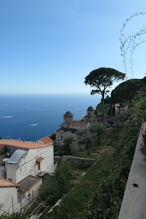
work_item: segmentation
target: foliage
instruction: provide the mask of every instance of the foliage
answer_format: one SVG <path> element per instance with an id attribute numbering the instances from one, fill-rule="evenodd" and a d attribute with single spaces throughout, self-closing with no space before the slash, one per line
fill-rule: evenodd
<path id="1" fill-rule="evenodd" d="M 138 96 L 139 100 L 139 102 L 137 105 L 137 98 L 132 101 L 133 106 L 135 106 L 135 107 L 131 115 L 128 120 L 124 123 L 124 127 L 122 132 L 120 136 L 118 136 L 122 138 L 121 139 L 117 148 L 117 150 L 114 156 L 114 166 L 113 164 L 111 169 L 110 167 L 109 173 L 110 174 L 106 173 L 107 177 L 105 179 L 101 179 L 101 181 L 95 195 L 90 208 L 91 210 L 89 219 L 90 218 L 104 218 L 108 219 L 113 218 L 117 218 L 118 216 L 120 206 L 123 195 L 123 193 L 125 186 L 131 163 L 133 156 L 138 135 L 141 124 L 145 110 L 144 109 L 144 105 L 146 105 L 146 97 L 145 99 L 142 95 L 141 99 L 139 94 Z M 107 172 L 107 168 L 103 171 Z"/>
<path id="2" fill-rule="evenodd" d="M 145 85 L 146 85 L 146 75 L 142 80 L 142 84 Z"/>
<path id="3" fill-rule="evenodd" d="M 127 120 L 122 123 L 120 127 L 113 128 L 111 138 L 108 139 L 109 143 L 113 145 L 115 149 L 115 153 L 110 156 L 101 156 L 99 160 L 88 169 L 86 173 L 80 180 L 79 184 L 67 193 L 62 200 L 60 206 L 56 207 L 49 217 L 50 219 L 57 218 L 61 219 L 66 218 L 93 218 L 109 219 L 118 217 L 120 207 L 126 183 L 132 160 L 142 120 L 144 115 L 146 111 L 146 99 L 145 95 L 140 94 L 133 99 L 131 104 L 132 108 L 131 114 Z"/>
<path id="4" fill-rule="evenodd" d="M 22 215 L 19 213 L 14 213 L 10 215 L 2 215 L 1 214 L 0 219 L 26 219 L 26 216 Z"/>
<path id="5" fill-rule="evenodd" d="M 132 79 L 128 80 L 122 83 L 118 86 L 112 91 L 111 96 L 112 103 L 122 103 L 126 101 L 131 101 L 134 96 L 136 95 L 137 91 L 141 88 L 142 84 L 141 79 Z"/>
<path id="6" fill-rule="evenodd" d="M 0 155 L 4 154 L 5 153 L 4 149 L 0 149 Z"/>
<path id="7" fill-rule="evenodd" d="M 57 168 L 55 173 L 54 176 L 48 176 L 43 183 L 42 188 L 41 186 L 40 192 L 38 198 L 39 201 L 45 200 L 47 203 L 47 204 L 51 205 L 55 203 L 58 199 L 60 199 L 63 193 L 68 191 L 70 187 L 70 183 L 69 182 L 72 177 L 72 167 L 70 163 L 66 161 L 65 161 Z"/>
<path id="8" fill-rule="evenodd" d="M 56 139 L 56 133 L 54 133 L 49 136 L 52 140 L 54 140 Z"/>
<path id="9" fill-rule="evenodd" d="M 81 130 L 77 132 L 77 136 L 78 138 L 72 142 L 71 146 L 70 144 L 71 153 L 72 155 L 81 156 L 83 152 L 87 152 L 87 153 L 93 150 L 93 148 L 97 147 L 100 143 L 101 136 L 105 133 L 105 126 L 103 124 L 99 123 L 96 123 L 94 124 L 88 128 Z"/>
<path id="10" fill-rule="evenodd" d="M 92 94 L 100 93 L 102 96 L 102 101 L 101 99 L 102 105 L 102 118 L 104 122 L 104 98 L 106 93 L 110 91 L 108 90 L 107 89 L 114 83 L 112 82 L 117 81 L 121 79 L 124 79 L 125 75 L 125 74 L 118 71 L 114 69 L 110 68 L 99 68 L 90 72 L 88 76 L 86 76 L 85 81 L 86 86 L 88 83 L 91 87 L 95 87 L 96 89 L 91 91 L 91 95 Z"/>
<path id="11" fill-rule="evenodd" d="M 84 170 L 84 171 L 88 169 L 91 165 L 90 163 L 85 162 L 81 160 L 79 161 L 77 161 L 73 163 L 73 165 L 76 169 L 80 170 Z"/>
<path id="12" fill-rule="evenodd" d="M 5 154 L 7 152 L 9 152 L 9 150 L 7 146 L 6 146 L 2 149 L 0 149 L 0 155 Z"/>
<path id="13" fill-rule="evenodd" d="M 59 207 L 56 208 L 49 218 L 61 218 L 59 219 L 68 218 L 84 218 L 84 213 L 88 207 L 89 201 L 92 200 L 92 196 L 93 197 L 96 185 L 94 182 L 96 181 L 96 174 L 92 175 L 94 174 L 92 173 L 97 171 L 97 165 L 90 166 L 92 167 L 88 169 L 87 174 L 84 175 L 81 179 L 79 183 L 71 190 L 69 192 L 66 196 L 63 197 L 62 202 L 61 202 Z"/>
<path id="14" fill-rule="evenodd" d="M 81 154 L 81 152 L 83 152 L 87 150 L 91 147 L 93 147 L 94 143 L 94 138 L 93 134 L 92 134 L 88 132 L 88 134 L 84 134 L 86 133 L 84 132 L 85 133 L 76 140 L 72 142 L 71 147 L 71 152 L 73 155 L 80 156 Z"/>
<path id="15" fill-rule="evenodd" d="M 71 143 L 72 143 L 74 139 L 71 137 L 67 138 L 64 140 L 64 154 L 66 155 L 70 155 L 71 153 L 71 148 L 70 150 Z"/>
<path id="16" fill-rule="evenodd" d="M 74 139 L 71 137 L 69 137 L 64 140 L 64 144 L 62 145 L 55 145 L 55 155 L 58 156 L 67 155 L 71 155 L 72 154 L 71 149 L 71 145 Z"/>
<path id="17" fill-rule="evenodd" d="M 81 130 L 77 132 L 77 136 L 78 138 L 72 142 L 71 146 L 70 144 L 71 153 L 72 155 L 79 156 L 85 156 L 90 154 L 94 149 L 95 148 L 100 145 L 101 141 L 101 136 L 103 136 L 106 132 L 106 126 L 101 123 L 95 123 L 90 126 L 90 127 L 83 130 Z"/>
<path id="18" fill-rule="evenodd" d="M 96 137 L 97 135 L 98 140 L 98 144 L 100 144 L 101 137 L 105 131 L 105 126 L 101 123 L 96 123 L 92 125 L 89 129 L 91 133 L 95 133 Z"/>

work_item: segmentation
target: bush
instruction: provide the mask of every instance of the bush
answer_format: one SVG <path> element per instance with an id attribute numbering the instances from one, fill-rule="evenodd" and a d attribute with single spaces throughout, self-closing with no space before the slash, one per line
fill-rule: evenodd
<path id="1" fill-rule="evenodd" d="M 48 203 L 46 204 L 52 205 L 59 199 L 61 198 L 62 194 L 68 191 L 70 187 L 70 180 L 72 177 L 72 173 L 73 169 L 71 165 L 68 161 L 65 161 L 57 168 L 55 173 L 54 176 L 50 176 L 46 177 L 45 181 L 44 181 L 42 186 L 40 190 L 39 197 L 38 196 L 39 201 L 44 200 Z"/>
<path id="2" fill-rule="evenodd" d="M 71 143 L 72 143 L 74 139 L 72 137 L 68 137 L 70 138 L 66 138 L 64 141 L 64 144 L 62 145 L 55 145 L 55 155 L 58 156 L 67 155 L 71 155 L 72 154 L 71 149 Z"/>

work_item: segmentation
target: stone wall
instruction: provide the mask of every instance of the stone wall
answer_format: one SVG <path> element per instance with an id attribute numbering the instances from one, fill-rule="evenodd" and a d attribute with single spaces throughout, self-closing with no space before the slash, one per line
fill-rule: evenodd
<path id="1" fill-rule="evenodd" d="M 62 155 L 64 156 L 56 156 L 55 159 L 61 162 L 67 160 L 68 160 L 75 163 L 77 162 L 81 162 L 80 161 L 85 163 L 89 165 L 94 163 L 96 160 L 94 159 L 81 157 L 71 156 Z"/>

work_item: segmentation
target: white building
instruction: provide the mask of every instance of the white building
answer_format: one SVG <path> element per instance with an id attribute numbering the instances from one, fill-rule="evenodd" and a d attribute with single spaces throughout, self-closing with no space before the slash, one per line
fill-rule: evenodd
<path id="1" fill-rule="evenodd" d="M 17 192 L 18 188 L 18 184 L 14 183 L 3 178 L 0 178 L 0 214 L 7 213 L 5 212 L 9 213 L 13 213 L 13 212 L 18 210 L 17 202 L 18 200 L 18 196 Z"/>
<path id="2" fill-rule="evenodd" d="M 54 150 L 53 141 L 47 136 L 35 142 L 30 142 L 11 139 L 0 139 L 0 145 L 5 145 L 8 149 L 7 157 L 1 157 L 0 162 L 0 177 L 0 209 L 9 213 L 13 212 L 18 211 L 22 208 L 27 206 L 34 199 L 38 193 L 39 189 L 42 184 L 42 176 L 47 173 L 54 173 Z M 1 210 L 0 214 L 2 214 Z"/>
<path id="3" fill-rule="evenodd" d="M 48 143 L 40 143 L 24 141 L 17 140 L 11 139 L 0 139 L 0 144 L 6 145 L 8 149 L 10 152 L 10 158 L 5 162 L 5 166 L 6 178 L 16 183 L 20 182 L 21 181 L 25 178 L 30 175 L 32 176 L 36 176 L 42 173 L 52 173 L 54 169 L 54 153 L 53 142 L 51 141 Z"/>

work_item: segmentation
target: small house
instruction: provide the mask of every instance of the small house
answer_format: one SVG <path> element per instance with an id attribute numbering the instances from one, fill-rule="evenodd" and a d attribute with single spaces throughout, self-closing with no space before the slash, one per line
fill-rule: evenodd
<path id="1" fill-rule="evenodd" d="M 42 143 L 25 141 L 12 139 L 0 139 L 0 144 L 6 145 L 10 154 L 10 158 L 6 160 L 5 165 L 6 178 L 16 183 L 20 182 L 21 181 L 25 178 L 30 175 L 32 176 L 36 176 L 40 174 L 51 173 L 53 172 L 54 168 L 54 153 L 53 142 L 51 141 L 48 143 Z"/>
<path id="2" fill-rule="evenodd" d="M 18 196 L 17 192 L 19 185 L 6 179 L 2 178 L 0 178 L 0 214 L 11 213 L 12 213 L 18 210 Z"/>

